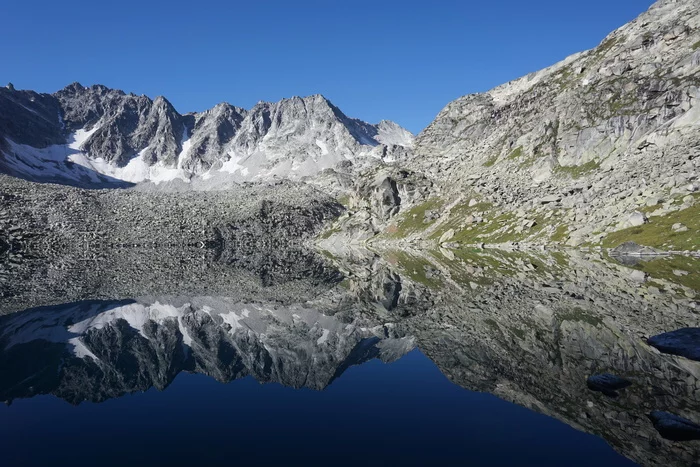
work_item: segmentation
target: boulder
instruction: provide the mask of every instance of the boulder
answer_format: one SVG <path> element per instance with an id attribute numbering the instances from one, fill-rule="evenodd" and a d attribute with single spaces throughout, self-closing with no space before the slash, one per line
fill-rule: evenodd
<path id="1" fill-rule="evenodd" d="M 540 204 L 546 204 L 555 203 L 561 201 L 561 196 L 557 195 L 549 195 L 540 199 Z"/>
<path id="2" fill-rule="evenodd" d="M 647 223 L 648 219 L 644 213 L 638 211 L 634 211 L 636 212 L 631 213 L 627 219 L 626 224 L 627 227 L 635 227 L 643 225 Z"/>
<path id="3" fill-rule="evenodd" d="M 658 254 L 658 251 L 650 247 L 639 245 L 637 243 L 629 241 L 630 242 L 625 242 L 611 250 L 610 253 L 611 256 L 632 256 L 651 255 Z"/>
<path id="4" fill-rule="evenodd" d="M 647 277 L 646 273 L 640 270 L 633 270 L 630 274 L 630 279 L 631 279 L 636 282 L 642 283 L 646 282 Z"/>
<path id="5" fill-rule="evenodd" d="M 454 237 L 455 233 L 454 229 L 450 229 L 444 233 L 439 239 L 439 243 L 442 244 L 449 241 L 450 240 Z"/>

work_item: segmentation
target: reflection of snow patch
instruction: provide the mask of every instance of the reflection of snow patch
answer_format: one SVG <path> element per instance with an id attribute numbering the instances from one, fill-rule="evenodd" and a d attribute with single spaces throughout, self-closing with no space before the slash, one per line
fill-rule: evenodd
<path id="1" fill-rule="evenodd" d="M 323 332 L 321 337 L 317 340 L 317 344 L 320 344 L 318 345 L 325 343 L 328 339 L 330 332 L 331 331 L 327 329 L 323 329 Z"/>

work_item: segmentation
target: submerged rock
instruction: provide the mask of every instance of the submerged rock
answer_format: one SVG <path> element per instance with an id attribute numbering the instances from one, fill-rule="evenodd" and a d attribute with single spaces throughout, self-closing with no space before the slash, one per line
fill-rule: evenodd
<path id="1" fill-rule="evenodd" d="M 659 411 L 655 411 L 648 415 L 655 428 L 663 438 L 675 441 L 687 441 L 700 439 L 700 425 L 682 417 L 667 412 Z"/>
<path id="2" fill-rule="evenodd" d="M 693 360 L 700 361 L 700 328 L 685 328 L 654 336 L 648 339 L 648 344 L 656 348 L 661 352 L 684 357 Z"/>
<path id="3" fill-rule="evenodd" d="M 624 378 L 607 373 L 592 375 L 587 380 L 587 385 L 590 390 L 600 392 L 609 397 L 616 397 L 620 394 L 616 391 L 623 389 L 632 385 L 632 382 Z"/>

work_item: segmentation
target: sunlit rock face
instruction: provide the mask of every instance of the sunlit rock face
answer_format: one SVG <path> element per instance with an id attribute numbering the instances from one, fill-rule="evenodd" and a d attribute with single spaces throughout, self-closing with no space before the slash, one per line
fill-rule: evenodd
<path id="1" fill-rule="evenodd" d="M 363 171 L 346 190 L 351 213 L 333 228 L 343 237 L 362 241 L 377 234 L 384 238 L 435 242 L 452 230 L 455 242 L 471 245 L 513 242 L 577 246 L 611 242 L 611 248 L 634 236 L 634 229 L 668 219 L 668 227 L 639 237 L 665 250 L 697 250 L 698 217 L 700 116 L 698 102 L 700 83 L 700 14 L 695 0 L 660 0 L 634 20 L 610 33 L 597 47 L 573 55 L 552 66 L 504 84 L 484 93 L 466 95 L 448 103 L 430 124 L 417 135 L 410 158 Z M 609 237 L 612 232 L 631 228 L 623 237 Z M 692 233 L 681 236 L 672 235 L 687 228 Z"/>

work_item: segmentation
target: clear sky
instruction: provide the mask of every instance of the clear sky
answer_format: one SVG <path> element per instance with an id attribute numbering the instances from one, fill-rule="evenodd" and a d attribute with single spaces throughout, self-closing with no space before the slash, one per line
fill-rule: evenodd
<path id="1" fill-rule="evenodd" d="M 0 83 L 12 81 L 16 88 L 53 92 L 76 80 L 87 86 L 98 83 L 151 97 L 164 94 L 180 112 L 201 111 L 223 101 L 250 109 L 259 100 L 273 101 L 296 95 L 323 94 L 350 116 L 373 122 L 392 119 L 415 133 L 423 129 L 448 102 L 464 94 L 479 92 L 552 64 L 573 53 L 596 46 L 609 33 L 650 7 L 652 0 L 425 0 L 321 1 L 299 0 L 199 0 L 162 2 L 125 0 L 114 2 L 62 0 L 6 0 L 0 8 Z"/>

